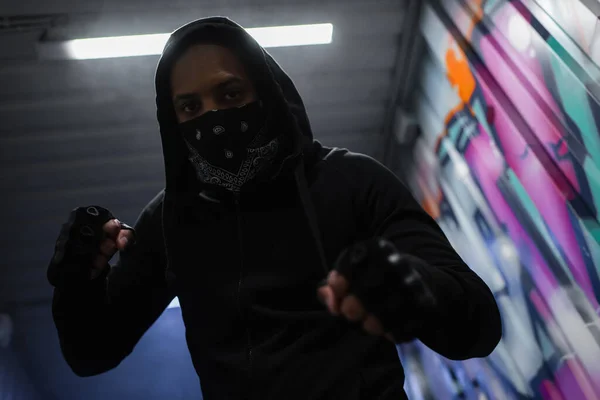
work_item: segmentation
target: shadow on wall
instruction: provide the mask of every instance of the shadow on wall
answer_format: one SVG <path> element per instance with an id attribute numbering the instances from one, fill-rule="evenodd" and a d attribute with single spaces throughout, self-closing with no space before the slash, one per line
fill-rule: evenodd
<path id="1" fill-rule="evenodd" d="M 600 130 L 600 21 L 580 0 L 429 0 L 425 4 L 420 28 L 429 49 L 414 104 L 423 133 L 414 150 L 415 161 L 407 180 L 416 198 L 438 222 L 458 252 L 494 291 L 503 318 L 504 338 L 490 358 L 459 363 L 445 360 L 419 344 L 402 347 L 402 356 L 407 366 L 410 399 L 455 398 L 524 399 L 600 399 Z"/>
<path id="2" fill-rule="evenodd" d="M 113 370 L 95 377 L 80 378 L 72 372 L 62 357 L 49 306 L 39 306 L 20 310 L 15 315 L 14 347 L 24 367 L 30 374 L 31 380 L 42 395 L 39 400 L 127 400 L 202 399 L 199 381 L 192 364 L 185 340 L 185 332 L 179 308 L 167 309 L 137 344 L 135 351 Z M 36 399 L 33 397 L 22 397 L 23 400 Z"/>

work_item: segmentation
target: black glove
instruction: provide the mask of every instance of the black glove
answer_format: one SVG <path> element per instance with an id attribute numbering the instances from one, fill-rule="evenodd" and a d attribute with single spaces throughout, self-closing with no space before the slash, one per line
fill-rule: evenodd
<path id="1" fill-rule="evenodd" d="M 345 279 L 347 295 L 353 294 L 360 302 L 364 308 L 365 316 L 371 314 L 379 320 L 385 333 L 392 335 L 395 342 L 400 343 L 415 339 L 419 332 L 428 321 L 435 317 L 437 299 L 420 272 L 429 267 L 423 261 L 413 256 L 400 254 L 392 243 L 382 238 L 375 238 L 354 245 L 342 252 L 335 264 L 334 271 Z"/>
<path id="2" fill-rule="evenodd" d="M 100 253 L 100 244 L 107 235 L 103 228 L 106 223 L 115 218 L 107 209 L 97 206 L 75 208 L 70 214 L 68 221 L 62 225 L 55 247 L 55 251 L 48 268 L 47 277 L 50 283 L 57 288 L 74 287 L 89 283 L 93 260 Z M 100 280 L 107 275 L 109 269 L 105 268 L 102 275 L 96 279 Z M 130 226 L 121 223 L 121 229 L 134 230 Z"/>

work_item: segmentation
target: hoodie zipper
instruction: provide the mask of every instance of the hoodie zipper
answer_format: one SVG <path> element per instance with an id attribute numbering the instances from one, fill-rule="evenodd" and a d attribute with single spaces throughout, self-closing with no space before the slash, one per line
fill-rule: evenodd
<path id="1" fill-rule="evenodd" d="M 235 200 L 238 235 L 240 254 L 240 275 L 238 283 L 237 295 L 238 309 L 242 321 L 244 321 L 247 338 L 246 354 L 248 362 L 248 375 L 251 380 L 252 373 L 252 347 L 250 337 L 250 331 L 247 322 L 247 316 L 244 315 L 241 302 L 241 294 L 244 271 L 244 255 L 243 242 L 242 223 L 241 216 L 240 199 L 239 195 L 236 195 Z"/>

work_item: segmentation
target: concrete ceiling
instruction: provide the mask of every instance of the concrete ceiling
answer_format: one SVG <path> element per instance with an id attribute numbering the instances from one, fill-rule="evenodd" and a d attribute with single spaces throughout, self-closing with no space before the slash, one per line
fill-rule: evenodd
<path id="1" fill-rule="evenodd" d="M 50 300 L 51 290 L 46 281 L 45 272 L 60 225 L 73 207 L 92 203 L 106 206 L 123 220 L 133 222 L 141 209 L 164 185 L 162 154 L 155 116 L 153 77 L 158 56 L 78 61 L 39 60 L 36 50 L 40 37 L 48 40 L 144 33 L 168 32 L 193 19 L 211 15 L 225 15 L 247 27 L 329 22 L 334 24 L 333 43 L 326 45 L 269 49 L 271 53 L 294 80 L 305 100 L 316 137 L 326 144 L 375 155 L 381 145 L 381 134 L 392 94 L 391 90 L 407 0 L 313 0 L 175 1 L 107 0 L 103 1 L 21 0 L 0 3 L 0 10 L 0 55 L 0 188 L 5 195 L 0 217 L 5 224 L 0 249 L 3 255 L 0 283 L 0 303 L 22 304 Z"/>

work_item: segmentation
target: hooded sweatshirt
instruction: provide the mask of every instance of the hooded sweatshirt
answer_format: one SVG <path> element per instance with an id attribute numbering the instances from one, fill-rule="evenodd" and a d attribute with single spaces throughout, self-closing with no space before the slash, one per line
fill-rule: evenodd
<path id="1" fill-rule="evenodd" d="M 404 373 L 394 344 L 382 337 L 372 336 L 342 318 L 331 316 L 316 297 L 316 289 L 343 250 L 354 243 L 374 237 L 384 237 L 393 242 L 400 252 L 420 258 L 426 267 L 421 273 L 440 301 L 439 320 L 427 321 L 419 340 L 441 355 L 456 360 L 487 356 L 498 343 L 501 333 L 499 312 L 492 294 L 483 281 L 461 261 L 435 222 L 420 207 L 395 175 L 374 159 L 342 149 L 326 148 L 314 139 L 303 103 L 291 80 L 267 52 L 238 25 L 225 18 L 211 18 L 194 21 L 173 33 L 165 48 L 156 72 L 156 103 L 164 155 L 166 186 L 144 209 L 136 223 L 137 245 L 121 253 L 119 261 L 107 274 L 82 286 L 55 289 L 53 312 L 63 353 L 74 372 L 81 376 L 95 375 L 116 367 L 132 350 L 141 337 L 176 295 L 179 299 L 189 348 L 205 399 L 404 399 Z M 268 112 L 266 128 L 284 133 L 283 150 L 270 169 L 239 194 L 227 193 L 199 183 L 189 162 L 187 150 L 178 129 L 170 95 L 169 74 L 174 61 L 187 46 L 202 40 L 231 48 L 245 65 Z"/>

